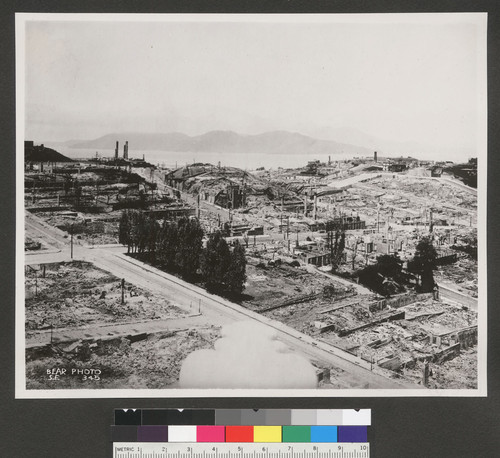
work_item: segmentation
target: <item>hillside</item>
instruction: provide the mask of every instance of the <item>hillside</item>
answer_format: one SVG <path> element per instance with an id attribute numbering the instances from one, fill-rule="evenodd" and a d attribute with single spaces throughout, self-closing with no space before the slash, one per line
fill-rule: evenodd
<path id="1" fill-rule="evenodd" d="M 256 135 L 244 135 L 231 131 L 212 131 L 196 136 L 190 136 L 180 133 L 123 133 L 109 134 L 93 140 L 68 142 L 67 145 L 73 148 L 90 149 L 114 149 L 116 140 L 120 141 L 120 148 L 125 141 L 129 142 L 130 147 L 136 150 L 151 150 L 185 152 L 210 152 L 244 154 L 313 154 L 332 155 L 343 153 L 357 155 L 369 155 L 373 153 L 370 149 L 349 144 L 336 142 L 331 140 L 322 140 L 296 133 L 284 131 L 274 131 Z"/>
<path id="2" fill-rule="evenodd" d="M 73 162 L 72 159 L 67 157 L 53 149 L 47 147 L 41 146 L 32 146 L 34 147 L 25 148 L 25 162 Z"/>

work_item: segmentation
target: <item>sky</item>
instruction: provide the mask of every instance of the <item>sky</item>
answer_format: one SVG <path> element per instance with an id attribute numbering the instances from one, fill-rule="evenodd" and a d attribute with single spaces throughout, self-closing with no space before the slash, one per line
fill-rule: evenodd
<path id="1" fill-rule="evenodd" d="M 437 146 L 473 148 L 478 142 L 478 126 L 483 120 L 480 99 L 484 86 L 480 55 L 483 44 L 478 22 L 464 17 L 440 15 L 413 17 L 374 15 L 348 19 L 329 16 L 325 21 L 309 20 L 307 16 L 292 20 L 249 17 L 243 21 L 213 16 L 200 22 L 188 18 L 154 22 L 103 20 L 30 20 L 25 23 L 25 138 L 41 142 L 96 138 L 109 133 L 130 132 L 181 132 L 195 136 L 211 130 L 233 130 L 243 134 L 256 134 L 271 130 L 287 130 L 327 138 L 334 129 L 350 128 L 394 142 L 415 142 Z"/>

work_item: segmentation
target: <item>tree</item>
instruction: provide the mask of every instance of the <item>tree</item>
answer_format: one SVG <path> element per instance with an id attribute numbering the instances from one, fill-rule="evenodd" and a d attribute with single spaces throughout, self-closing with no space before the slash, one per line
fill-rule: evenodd
<path id="1" fill-rule="evenodd" d="M 345 231 L 343 227 L 341 222 L 330 221 L 327 223 L 328 239 L 328 243 L 330 247 L 330 255 L 332 266 L 332 272 L 334 272 L 338 269 L 341 262 L 344 254 L 345 244 Z"/>
<path id="2" fill-rule="evenodd" d="M 377 257 L 377 264 L 367 266 L 359 272 L 359 279 L 362 284 L 382 295 L 388 297 L 401 291 L 403 288 L 400 283 L 402 268 L 402 262 L 397 255 L 382 255 Z"/>
<path id="3" fill-rule="evenodd" d="M 356 237 L 354 241 L 354 244 L 352 249 L 353 253 L 352 258 L 352 270 L 356 269 L 355 268 L 356 256 L 357 256 L 359 241 L 358 237 Z"/>
<path id="4" fill-rule="evenodd" d="M 399 279 L 402 269 L 402 262 L 398 255 L 382 255 L 377 257 L 377 267 L 378 271 L 385 277 L 390 277 L 394 279 Z"/>
<path id="5" fill-rule="evenodd" d="M 131 244 L 130 243 L 130 217 L 128 211 L 122 212 L 119 224 L 119 243 L 127 246 L 128 250 L 127 252 L 130 253 Z"/>
<path id="6" fill-rule="evenodd" d="M 65 174 L 64 179 L 63 188 L 64 192 L 64 196 L 67 196 L 71 188 L 71 177 L 69 174 Z"/>
<path id="7" fill-rule="evenodd" d="M 203 230 L 197 218 L 182 218 L 177 222 L 178 234 L 178 242 L 175 260 L 178 269 L 183 277 L 187 278 L 192 277 L 196 274 L 199 267 L 202 248 Z"/>
<path id="8" fill-rule="evenodd" d="M 77 180 L 75 180 L 74 185 L 75 205 L 75 209 L 79 209 L 80 207 L 82 195 L 82 188 L 79 184 Z"/>
<path id="9" fill-rule="evenodd" d="M 220 231 L 215 232 L 210 234 L 207 243 L 206 247 L 203 251 L 201 259 L 201 270 L 206 286 L 209 291 L 224 290 L 224 284 L 227 278 L 232 258 L 229 248 Z"/>
<path id="10" fill-rule="evenodd" d="M 146 208 L 147 204 L 146 195 L 144 189 L 139 189 L 138 193 L 139 201 L 138 206 L 139 204 L 139 208 L 144 209 Z"/>
<path id="11" fill-rule="evenodd" d="M 241 294 L 243 290 L 246 279 L 246 259 L 244 246 L 236 239 L 234 247 L 231 253 L 229 269 L 226 275 L 226 284 L 229 290 L 234 293 Z"/>
<path id="12" fill-rule="evenodd" d="M 436 268 L 437 252 L 432 243 L 432 237 L 426 236 L 421 239 L 416 246 L 415 256 L 408 264 L 408 270 L 417 274 L 420 276 L 420 290 L 423 292 L 431 292 L 433 289 L 435 284 L 433 274 L 433 272 Z"/>
<path id="13" fill-rule="evenodd" d="M 128 253 L 133 252 L 138 252 L 140 253 L 149 252 L 154 260 L 156 250 L 158 229 L 158 225 L 154 218 L 136 210 L 125 210 L 121 216 L 119 224 L 119 242 L 128 247 Z"/>
<path id="14" fill-rule="evenodd" d="M 146 218 L 145 224 L 144 245 L 144 249 L 148 252 L 150 257 L 150 261 L 154 263 L 156 261 L 157 245 L 158 245 L 159 227 L 158 223 L 153 217 L 148 215 Z"/>
<path id="15" fill-rule="evenodd" d="M 384 295 L 385 292 L 383 286 L 384 277 L 379 271 L 377 265 L 368 265 L 359 272 L 359 279 L 360 283 L 380 294 Z"/>
<path id="16" fill-rule="evenodd" d="M 159 231 L 157 239 L 157 255 L 156 257 L 160 264 L 169 269 L 174 269 L 176 266 L 176 255 L 178 244 L 178 233 L 177 224 L 165 220 L 162 227 Z"/>
<path id="17" fill-rule="evenodd" d="M 130 232 L 129 230 L 130 237 L 130 241 L 132 252 L 136 253 L 140 246 L 140 241 L 144 231 L 143 222 L 144 219 L 142 214 L 138 211 L 134 210 L 129 212 L 130 218 Z"/>

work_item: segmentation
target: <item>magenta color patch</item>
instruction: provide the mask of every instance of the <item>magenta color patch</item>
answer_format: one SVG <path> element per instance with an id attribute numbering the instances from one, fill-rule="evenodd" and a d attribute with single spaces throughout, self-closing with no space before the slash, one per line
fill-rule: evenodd
<path id="1" fill-rule="evenodd" d="M 203 425 L 197 425 L 197 442 L 225 442 L 225 426 Z"/>

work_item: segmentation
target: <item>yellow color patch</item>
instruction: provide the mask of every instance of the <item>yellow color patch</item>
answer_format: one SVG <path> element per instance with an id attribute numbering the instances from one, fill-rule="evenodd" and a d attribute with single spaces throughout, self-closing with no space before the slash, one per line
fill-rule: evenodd
<path id="1" fill-rule="evenodd" d="M 282 426 L 254 426 L 254 442 L 282 442 Z"/>

